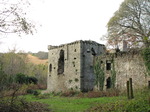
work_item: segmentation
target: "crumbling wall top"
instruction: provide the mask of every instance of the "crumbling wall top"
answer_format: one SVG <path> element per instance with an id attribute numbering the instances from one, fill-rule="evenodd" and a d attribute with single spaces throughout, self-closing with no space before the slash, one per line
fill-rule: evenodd
<path id="1" fill-rule="evenodd" d="M 67 45 L 80 44 L 78 43 L 89 44 L 101 46 L 105 46 L 102 44 L 100 44 L 94 41 L 88 40 L 82 41 L 84 40 L 78 40 L 70 43 L 64 44 L 60 44 L 62 45 L 56 46 L 48 45 L 48 50 L 54 49 L 57 48 L 63 47 Z"/>

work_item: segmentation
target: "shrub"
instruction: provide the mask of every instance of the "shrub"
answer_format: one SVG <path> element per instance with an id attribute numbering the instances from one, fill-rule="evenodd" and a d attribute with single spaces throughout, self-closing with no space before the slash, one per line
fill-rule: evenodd
<path id="1" fill-rule="evenodd" d="M 32 94 L 36 96 L 37 96 L 41 93 L 36 90 L 28 89 L 27 92 L 28 94 Z"/>
<path id="2" fill-rule="evenodd" d="M 80 93 L 76 96 L 81 97 L 86 97 L 91 98 L 104 97 L 108 97 L 119 96 L 119 91 L 116 89 L 110 89 L 106 91 L 90 91 L 86 93 Z"/>
<path id="3" fill-rule="evenodd" d="M 37 96 L 41 93 L 38 91 L 34 90 L 34 91 L 33 95 Z"/>
<path id="4" fill-rule="evenodd" d="M 10 101 L 13 99 L 4 98 L 6 99 L 1 99 L 0 102 L 0 112 L 50 112 L 50 108 L 49 110 L 48 105 L 36 102 L 28 102 L 24 99 L 22 99 L 18 98 L 13 101 L 14 102 Z"/>
<path id="5" fill-rule="evenodd" d="M 131 100 L 125 99 L 127 100 L 123 99 L 125 100 L 120 100 L 110 103 L 105 103 L 99 104 L 95 106 L 94 106 L 87 110 L 87 112 L 96 112 L 94 111 L 99 112 L 150 112 L 150 104 L 149 99 L 150 101 L 149 97 L 150 99 L 149 93 L 150 91 L 147 89 L 143 89 L 142 91 L 140 90 L 137 91 L 135 95 L 135 98 Z"/>
<path id="6" fill-rule="evenodd" d="M 34 90 L 30 89 L 28 89 L 27 92 L 29 94 L 33 94 L 34 92 Z"/>
<path id="7" fill-rule="evenodd" d="M 19 74 L 16 74 L 16 82 L 20 84 L 23 84 L 28 82 L 27 79 L 26 75 L 21 73 L 17 73 Z"/>
<path id="8" fill-rule="evenodd" d="M 78 92 L 71 90 L 69 91 L 64 92 L 60 95 L 66 97 L 71 97 L 76 95 L 77 93 L 78 95 Z"/>
<path id="9" fill-rule="evenodd" d="M 91 108 L 86 111 L 90 112 L 94 112 L 95 111 L 100 112 L 98 111 L 103 112 L 149 112 L 150 110 L 150 108 L 147 100 L 141 99 L 137 99 L 139 100 L 132 100 L 122 101 L 124 100 L 112 103 L 100 104 L 97 106 Z"/>
<path id="10" fill-rule="evenodd" d="M 24 74 L 20 73 L 19 73 L 17 74 L 16 75 L 16 82 L 20 84 L 29 84 L 34 83 L 32 84 L 37 84 L 38 81 L 37 78 L 36 78 L 32 76 L 30 77 Z"/>
<path id="11" fill-rule="evenodd" d="M 37 78 L 33 77 L 28 77 L 28 81 L 31 85 L 32 82 L 33 84 L 37 84 L 38 81 Z"/>

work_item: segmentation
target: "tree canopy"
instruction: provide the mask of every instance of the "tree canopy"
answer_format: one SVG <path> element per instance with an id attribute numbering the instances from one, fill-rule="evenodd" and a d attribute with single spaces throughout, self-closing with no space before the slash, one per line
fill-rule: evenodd
<path id="1" fill-rule="evenodd" d="M 32 33 L 34 26 L 32 22 L 28 20 L 26 16 L 26 12 L 23 10 L 28 8 L 30 4 L 28 1 L 28 0 L 1 0 L 0 3 L 0 33 L 16 33 L 20 34 L 23 33 L 28 34 L 32 34 Z"/>
<path id="2" fill-rule="evenodd" d="M 119 9 L 115 12 L 113 16 L 109 21 L 107 25 L 108 29 L 108 43 L 110 44 L 117 45 L 120 41 L 124 40 L 127 41 L 130 46 L 135 46 L 144 45 L 145 47 L 149 47 L 150 45 L 150 0 L 123 0 L 125 1 L 121 4 Z"/>

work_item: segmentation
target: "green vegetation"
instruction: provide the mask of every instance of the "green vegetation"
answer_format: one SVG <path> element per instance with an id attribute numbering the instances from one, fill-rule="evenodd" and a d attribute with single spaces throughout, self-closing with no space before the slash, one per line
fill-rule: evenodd
<path id="1" fill-rule="evenodd" d="M 0 99 L 0 112 L 50 112 L 50 108 L 49 110 L 48 105 L 37 102 L 29 102 L 27 101 L 23 98 L 17 98 L 15 97 L 14 99 L 10 98 Z"/>
<path id="2" fill-rule="evenodd" d="M 147 68 L 148 75 L 150 76 L 150 48 L 146 48 L 144 49 L 143 50 L 142 54 L 145 64 L 145 65 Z"/>
<path id="3" fill-rule="evenodd" d="M 47 82 L 40 77 L 45 73 L 47 73 L 47 65 L 35 65 L 30 63 L 26 63 L 25 61 L 26 59 L 26 55 L 22 54 L 9 53 L 7 54 L 1 54 L 0 61 L 0 111 L 5 112 L 41 112 L 47 112 L 51 111 L 58 112 L 85 112 L 83 111 L 91 112 L 95 111 L 100 112 L 120 112 L 124 111 L 129 112 L 146 112 L 150 111 L 150 90 L 144 90 L 136 92 L 135 91 L 134 99 L 130 100 L 126 97 L 127 95 L 123 96 L 119 96 L 119 91 L 114 89 L 110 89 L 106 91 L 91 92 L 84 93 L 73 91 L 73 87 L 71 90 L 64 93 L 63 92 L 47 94 L 39 94 L 42 93 L 38 89 L 43 85 L 43 81 Z M 95 70 L 98 70 L 97 74 L 98 80 L 96 80 L 101 82 L 97 83 L 98 84 L 102 83 L 103 85 L 104 83 L 104 63 L 100 60 L 98 61 L 97 61 L 95 66 Z M 76 78 L 72 80 L 67 81 L 71 83 L 73 81 L 78 82 L 76 81 L 80 81 Z M 112 62 L 112 69 L 115 74 L 114 64 L 114 62 Z M 112 81 L 114 77 L 114 83 L 115 81 L 115 75 L 116 74 L 112 75 Z M 148 59 L 147 54 L 145 59 Z M 38 84 L 36 84 L 37 79 L 38 79 Z M 30 82 L 29 79 L 33 79 Z M 75 88 L 78 89 L 77 85 Z M 28 75 L 23 75 L 26 74 Z M 29 83 L 31 82 L 32 84 Z M 102 91 L 102 86 L 101 89 Z M 18 96 L 21 95 L 23 96 Z"/>
<path id="4" fill-rule="evenodd" d="M 74 79 L 76 83 L 77 82 L 80 80 L 77 78 Z"/>
<path id="5" fill-rule="evenodd" d="M 25 78 L 26 77 L 29 77 L 33 79 L 34 81 L 34 78 L 38 79 L 38 83 L 42 85 L 46 85 L 47 71 L 48 68 L 47 65 L 43 65 L 43 64 L 36 65 L 32 63 L 31 64 L 28 60 L 27 54 L 23 53 L 19 53 L 9 52 L 10 53 L 6 53 L 0 54 L 0 74 L 1 72 L 0 76 L 1 80 L 0 78 L 1 82 L 2 80 L 6 80 L 6 78 L 12 82 L 14 79 L 15 81 L 16 74 L 26 74 Z M 4 75 L 6 76 L 3 76 Z"/>
<path id="6" fill-rule="evenodd" d="M 103 62 L 99 59 L 101 58 L 97 58 L 94 65 L 94 72 L 96 77 L 95 82 L 95 84 L 98 86 L 96 87 L 100 87 L 98 88 L 102 91 L 104 86 L 105 76 Z"/>
<path id="7" fill-rule="evenodd" d="M 112 64 L 111 77 L 111 88 L 115 88 L 116 78 L 116 74 L 114 61 L 114 55 L 112 58 Z"/>
<path id="8" fill-rule="evenodd" d="M 24 74 L 20 73 L 18 74 L 16 74 L 16 78 L 15 81 L 20 84 L 31 84 L 32 83 L 37 84 L 38 81 L 35 77 L 31 76 L 30 77 Z"/>
<path id="9" fill-rule="evenodd" d="M 29 101 L 39 102 L 41 103 L 48 104 L 50 109 L 51 109 L 55 112 L 82 112 L 86 110 L 92 106 L 94 106 L 98 104 L 112 102 L 120 100 L 125 99 L 125 97 L 115 97 L 105 98 L 107 97 L 99 98 L 83 98 L 71 97 L 67 97 L 53 96 L 49 97 L 51 98 L 46 99 L 42 99 L 35 97 L 31 95 L 27 95 L 26 98 Z"/>
<path id="10" fill-rule="evenodd" d="M 135 98 L 131 100 L 129 100 L 126 98 L 125 98 L 121 100 L 115 100 L 114 102 L 102 103 L 92 107 L 90 109 L 89 108 L 87 112 L 94 112 L 92 111 L 97 112 L 149 112 L 150 110 L 150 90 L 146 89 L 145 90 L 139 91 L 140 90 L 136 91 L 136 93 Z"/>
<path id="11" fill-rule="evenodd" d="M 45 94 L 37 96 L 31 95 L 26 95 L 25 97 L 27 101 L 38 102 L 45 104 L 48 104 L 50 109 L 55 112 L 149 112 L 150 110 L 150 95 L 149 97 L 150 90 L 146 89 L 142 89 L 144 90 L 136 91 L 135 98 L 131 100 L 127 100 L 129 99 L 125 96 L 104 97 L 99 97 L 95 98 L 94 96 L 100 94 L 101 94 L 101 92 L 97 92 L 79 93 L 71 91 L 67 93 L 61 93 L 57 94 L 59 95 L 58 97 L 56 93 L 50 94 Z M 71 97 L 65 96 L 67 94 L 71 96 L 72 94 L 73 96 Z M 104 94 L 108 95 L 112 92 L 110 92 Z M 65 95 L 63 96 L 61 95 Z"/>

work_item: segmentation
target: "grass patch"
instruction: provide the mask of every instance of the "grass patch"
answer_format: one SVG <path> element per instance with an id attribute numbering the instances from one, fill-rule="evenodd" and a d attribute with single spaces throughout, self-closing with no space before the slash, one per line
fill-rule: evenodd
<path id="1" fill-rule="evenodd" d="M 142 89 L 144 90 L 136 91 L 135 96 L 135 98 L 131 100 L 128 100 L 127 98 L 123 100 L 117 100 L 113 102 L 103 103 L 90 107 L 92 108 L 87 109 L 87 111 L 85 112 L 150 112 L 150 90 Z"/>
<path id="2" fill-rule="evenodd" d="M 150 112 L 150 90 L 143 90 L 139 91 L 139 90 L 135 92 L 135 98 L 131 100 L 128 100 L 126 95 L 124 96 L 102 97 L 97 97 L 97 93 L 92 93 L 92 97 L 93 96 L 91 99 L 91 92 L 90 93 L 85 93 L 84 96 L 85 97 L 77 97 L 79 95 L 72 96 L 74 97 L 65 97 L 60 94 L 57 96 L 54 94 L 49 94 L 34 96 L 36 95 L 26 95 L 22 97 L 25 97 L 27 101 L 43 103 L 43 104 L 47 104 L 52 111 L 55 112 Z M 86 95 L 89 95 L 88 94 L 90 95 L 90 97 Z M 96 94 L 96 99 L 95 97 Z M 70 96 L 70 92 L 69 95 Z M 86 98 L 85 96 L 87 96 Z"/>
<path id="3" fill-rule="evenodd" d="M 84 98 L 70 97 L 66 97 L 52 96 L 48 97 L 50 98 L 44 99 L 46 98 L 42 99 L 38 98 L 32 95 L 27 95 L 25 96 L 28 101 L 34 101 L 42 103 L 48 104 L 50 109 L 51 109 L 55 112 L 82 112 L 87 110 L 87 109 L 96 105 L 99 104 L 112 103 L 110 102 L 118 101 L 126 99 L 126 98 L 122 96 L 118 97 L 109 97 L 93 98 Z"/>

